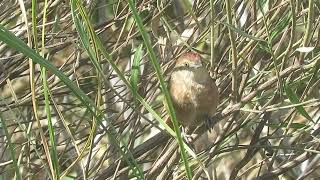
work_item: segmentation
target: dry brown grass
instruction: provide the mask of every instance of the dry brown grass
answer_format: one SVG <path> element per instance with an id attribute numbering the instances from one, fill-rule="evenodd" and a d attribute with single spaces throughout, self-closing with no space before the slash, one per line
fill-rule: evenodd
<path id="1" fill-rule="evenodd" d="M 320 177 L 319 145 L 320 61 L 319 45 L 320 37 L 320 3 L 316 1 L 287 1 L 283 0 L 271 1 L 214 1 L 214 12 L 209 1 L 195 1 L 191 8 L 184 0 L 170 0 L 168 1 L 136 1 L 137 9 L 149 36 L 165 77 L 169 77 L 175 59 L 183 52 L 192 50 L 200 53 L 208 64 L 208 68 L 219 86 L 220 98 L 219 112 L 215 118 L 217 122 L 208 141 L 197 156 L 206 168 L 201 167 L 193 157 L 189 156 L 189 163 L 192 167 L 194 179 L 201 177 L 208 178 L 203 171 L 207 171 L 211 179 L 269 179 L 273 178 L 292 179 L 316 179 Z M 74 95 L 72 90 L 54 73 L 48 70 L 47 76 L 50 95 L 49 97 L 57 155 L 58 159 L 57 163 L 60 174 L 76 179 L 125 179 L 143 176 L 148 179 L 185 179 L 185 172 L 176 141 L 170 137 L 146 107 L 136 101 L 136 97 L 124 83 L 109 62 L 99 54 L 96 56 L 104 73 L 99 72 L 91 57 L 80 42 L 79 32 L 75 26 L 69 1 L 55 0 L 48 0 L 46 25 L 44 30 L 45 48 L 41 49 L 41 37 L 44 2 L 37 2 L 37 33 L 32 32 L 31 14 L 32 6 L 31 0 L 23 1 L 29 25 L 27 30 L 21 3 L 11 0 L 0 2 L 0 23 L 34 49 L 39 49 L 39 54 L 43 53 L 45 58 L 71 80 L 92 99 L 110 121 L 103 119 L 101 123 L 89 113 L 84 104 Z M 54 161 L 53 155 L 45 152 L 44 147 L 52 148 L 52 142 L 49 135 L 48 116 L 45 111 L 45 100 L 39 65 L 35 65 L 35 71 L 30 73 L 32 68 L 26 55 L 1 42 L 0 51 L 0 173 L 4 179 L 13 178 L 15 173 L 14 166 L 19 168 L 23 179 L 49 179 L 54 177 L 55 171 L 50 168 L 50 159 Z M 97 33 L 123 75 L 128 79 L 133 72 L 131 66 L 134 53 L 143 40 L 126 1 L 88 1 L 84 6 Z M 137 86 L 137 91 L 156 112 L 165 116 L 162 105 L 163 98 L 157 77 L 144 45 L 139 68 L 141 72 Z M 128 148 L 134 157 L 134 161 L 143 171 L 136 175 L 117 147 Z M 204 127 L 200 127 L 196 138 L 207 132 Z M 35 80 L 35 89 L 30 88 L 30 77 Z M 114 126 L 113 135 L 117 141 L 109 139 Z M 266 150 L 272 151 L 274 155 L 266 156 Z M 17 161 L 12 161 L 12 150 Z M 191 144 L 198 146 L 203 140 Z M 84 30 L 87 23 L 82 18 Z M 7 126 L 8 134 L 3 128 Z M 35 35 L 38 42 L 35 46 Z M 96 44 L 91 41 L 91 46 Z"/>

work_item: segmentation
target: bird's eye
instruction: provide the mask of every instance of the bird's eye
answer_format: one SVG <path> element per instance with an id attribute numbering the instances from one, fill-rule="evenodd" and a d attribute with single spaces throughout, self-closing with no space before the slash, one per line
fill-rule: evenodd
<path id="1" fill-rule="evenodd" d="M 188 63 L 184 63 L 185 66 L 188 67 L 189 67 L 189 64 Z"/>

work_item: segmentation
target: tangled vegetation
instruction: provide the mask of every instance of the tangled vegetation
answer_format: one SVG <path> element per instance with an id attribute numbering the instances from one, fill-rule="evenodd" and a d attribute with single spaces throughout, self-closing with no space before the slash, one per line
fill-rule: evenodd
<path id="1" fill-rule="evenodd" d="M 320 123 L 320 2 L 316 0 L 255 0 L 241 1 L 197 0 L 191 1 L 183 0 L 147 1 L 141 0 L 111 1 L 51 0 L 27 0 L 23 1 L 9 0 L 0 2 L 0 176 L 4 179 L 203 179 L 314 179 L 320 178 Z M 177 57 L 188 50 L 199 53 L 219 88 L 220 100 L 212 129 L 208 130 L 206 125 L 200 125 L 190 142 L 177 126 L 173 108 L 165 109 L 162 103 L 170 99 L 167 89 L 167 82 Z M 174 123 L 174 131 L 165 122 L 169 116 Z M 208 139 L 202 140 L 203 135 L 208 135 Z"/>

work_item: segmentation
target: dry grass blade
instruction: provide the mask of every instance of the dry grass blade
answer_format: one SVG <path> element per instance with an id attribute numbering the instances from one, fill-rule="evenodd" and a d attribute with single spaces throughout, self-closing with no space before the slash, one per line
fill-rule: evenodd
<path id="1" fill-rule="evenodd" d="M 275 1 L 220 1 L 189 1 L 181 0 L 129 1 L 94 1 L 30 0 L 20 1 L 0 1 L 0 178 L 41 179 L 156 179 L 200 179 L 268 179 L 273 178 L 296 179 L 315 179 L 319 177 L 320 149 L 318 140 L 320 135 L 320 3 L 316 1 L 279 0 Z M 219 88 L 220 101 L 213 128 L 210 133 L 202 123 L 188 139 L 188 144 L 179 138 L 180 147 L 174 137 L 178 137 L 165 122 L 169 115 L 163 106 L 164 99 L 169 97 L 165 88 L 176 59 L 187 50 L 199 53 Z"/>

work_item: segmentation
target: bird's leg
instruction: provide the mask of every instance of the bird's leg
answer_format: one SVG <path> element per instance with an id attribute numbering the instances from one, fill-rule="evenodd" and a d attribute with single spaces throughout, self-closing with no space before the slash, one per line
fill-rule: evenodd
<path id="1" fill-rule="evenodd" d="M 260 146 L 264 147 L 265 153 L 267 157 L 271 157 L 274 153 L 274 151 L 272 147 L 272 145 L 268 139 L 266 138 L 261 138 L 259 143 L 258 141 L 259 145 L 262 145 Z"/>
<path id="2" fill-rule="evenodd" d="M 188 132 L 190 132 L 187 128 L 181 127 L 181 134 L 186 144 L 194 150 L 195 148 L 192 142 L 193 142 L 193 138 L 192 135 L 188 134 Z"/>
<path id="3" fill-rule="evenodd" d="M 182 127 L 181 128 L 181 134 L 184 139 L 186 143 L 188 143 L 192 141 L 193 140 L 189 138 L 191 138 L 191 135 L 188 135 L 187 132 L 186 128 Z"/>
<path id="4" fill-rule="evenodd" d="M 205 114 L 203 118 L 204 120 L 204 125 L 206 129 L 210 132 L 211 132 L 211 130 L 218 121 L 218 119 L 216 115 L 211 117 L 212 116 L 210 116 L 207 114 Z"/>
<path id="5" fill-rule="evenodd" d="M 213 126 L 212 127 L 213 121 L 214 121 L 212 117 L 211 117 L 207 114 L 205 114 L 204 117 L 204 125 L 206 129 L 210 132 L 211 132 L 211 130 Z"/>

